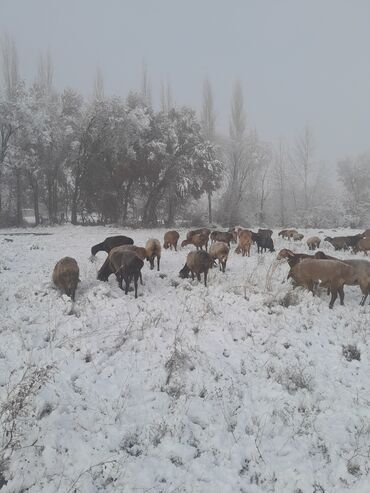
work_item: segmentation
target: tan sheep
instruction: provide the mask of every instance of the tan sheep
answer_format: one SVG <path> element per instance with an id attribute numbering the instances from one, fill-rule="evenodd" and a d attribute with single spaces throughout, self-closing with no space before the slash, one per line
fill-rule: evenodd
<path id="1" fill-rule="evenodd" d="M 303 239 L 304 235 L 300 233 L 297 233 L 293 234 L 293 240 L 296 241 L 301 241 Z"/>
<path id="2" fill-rule="evenodd" d="M 207 287 L 207 278 L 208 272 L 213 266 L 213 260 L 211 256 L 206 252 L 202 250 L 198 251 L 193 251 L 188 254 L 186 262 L 184 266 L 179 273 L 180 277 L 187 278 L 190 272 L 193 280 L 196 274 L 198 281 L 201 281 L 200 273 L 204 273 L 204 283 Z"/>
<path id="3" fill-rule="evenodd" d="M 163 248 L 166 249 L 170 248 L 172 250 L 173 247 L 177 252 L 177 244 L 180 236 L 178 232 L 174 230 L 170 230 L 172 231 L 167 231 L 164 236 L 164 239 Z"/>
<path id="4" fill-rule="evenodd" d="M 158 272 L 160 269 L 161 247 L 159 240 L 155 239 L 149 239 L 146 243 L 145 247 L 147 256 L 147 260 L 149 261 L 150 265 L 150 269 L 153 270 L 154 268 L 154 259 L 156 256 L 157 260 L 157 268 Z"/>
<path id="5" fill-rule="evenodd" d="M 249 258 L 250 254 L 250 249 L 252 245 L 252 232 L 248 230 L 243 230 L 239 232 L 239 239 L 237 248 L 235 250 L 236 253 L 242 253 L 242 256 L 248 255 Z"/>
<path id="6" fill-rule="evenodd" d="M 294 229 L 283 229 L 285 230 L 281 230 L 278 234 L 278 236 L 282 236 L 282 238 L 287 239 L 289 239 L 293 238 L 294 234 L 298 234 L 298 231 Z"/>
<path id="7" fill-rule="evenodd" d="M 212 258 L 214 261 L 217 259 L 219 263 L 219 267 L 222 272 L 225 272 L 227 260 L 228 260 L 229 250 L 228 246 L 225 243 L 221 242 L 215 242 L 210 246 L 209 253 Z"/>
<path id="8" fill-rule="evenodd" d="M 370 251 L 370 237 L 366 237 L 359 240 L 356 245 L 353 246 L 353 252 L 358 253 L 356 252 L 363 251 L 366 256 L 367 254 L 367 252 Z"/>
<path id="9" fill-rule="evenodd" d="M 202 250 L 204 245 L 206 251 L 207 251 L 208 245 L 208 241 L 209 237 L 206 235 L 202 233 L 198 233 L 194 235 L 189 239 L 184 240 L 181 244 L 181 247 L 187 246 L 187 245 L 191 244 L 195 246 L 197 250 Z"/>
<path id="10" fill-rule="evenodd" d="M 211 230 L 208 228 L 199 228 L 201 229 L 193 230 L 189 231 L 187 234 L 186 239 L 189 240 L 195 235 L 198 234 L 202 234 L 208 237 L 210 236 Z"/>
<path id="11" fill-rule="evenodd" d="M 309 248 L 309 250 L 315 250 L 315 249 L 320 247 L 321 240 L 319 237 L 315 236 L 311 237 L 309 237 L 306 242 Z"/>
<path id="12" fill-rule="evenodd" d="M 54 283 L 60 290 L 66 294 L 71 297 L 72 301 L 76 300 L 75 299 L 75 293 L 79 280 L 79 268 L 76 260 L 70 257 L 65 257 L 58 261 L 53 270 L 52 279 Z"/>
<path id="13" fill-rule="evenodd" d="M 345 283 L 352 282 L 354 275 L 354 268 L 339 261 L 327 260 L 303 259 L 294 266 L 291 269 L 288 277 L 292 277 L 295 282 L 300 285 L 313 292 L 315 284 L 318 284 L 330 288 L 331 299 L 328 307 L 332 309 L 339 292 L 341 306 L 344 304 L 344 294 L 343 287 Z"/>

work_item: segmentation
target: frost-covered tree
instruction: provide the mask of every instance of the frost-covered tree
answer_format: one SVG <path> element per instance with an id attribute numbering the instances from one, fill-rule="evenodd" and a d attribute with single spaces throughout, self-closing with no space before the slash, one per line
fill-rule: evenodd
<path id="1" fill-rule="evenodd" d="M 364 225 L 369 220 L 370 200 L 370 153 L 365 153 L 353 158 L 347 158 L 338 162 L 338 173 L 339 179 L 345 190 L 345 205 L 348 224 L 353 227 L 358 227 Z"/>

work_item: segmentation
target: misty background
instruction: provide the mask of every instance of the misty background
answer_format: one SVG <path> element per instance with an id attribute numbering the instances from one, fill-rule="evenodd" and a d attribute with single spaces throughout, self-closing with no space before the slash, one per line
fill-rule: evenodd
<path id="1" fill-rule="evenodd" d="M 235 224 L 281 226 L 362 226 L 368 221 L 370 180 L 369 134 L 370 32 L 368 25 L 370 6 L 367 1 L 187 1 L 108 1 L 0 1 L 1 69 L 0 124 L 0 171 L 1 225 L 22 224 L 26 209 L 32 209 L 37 222 L 92 221 L 153 225 L 161 224 L 218 222 L 226 227 Z"/>

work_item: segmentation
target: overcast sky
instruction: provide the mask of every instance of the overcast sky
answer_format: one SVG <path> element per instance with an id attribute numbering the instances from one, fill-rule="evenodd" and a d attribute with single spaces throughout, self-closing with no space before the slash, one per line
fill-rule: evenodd
<path id="1" fill-rule="evenodd" d="M 161 79 L 170 82 L 176 103 L 200 108 L 203 78 L 208 75 L 212 83 L 217 114 L 218 131 L 227 132 L 232 86 L 238 77 L 243 88 L 249 125 L 256 128 L 262 138 L 276 142 L 280 137 L 290 141 L 301 132 L 307 122 L 314 132 L 317 158 L 326 160 L 332 164 L 340 157 L 370 150 L 370 0 L 364 0 L 78 0 L 0 0 L 0 34 L 8 33 L 16 42 L 23 77 L 29 81 L 34 77 L 40 53 L 51 52 L 55 69 L 55 81 L 58 88 L 72 87 L 86 94 L 91 93 L 97 66 L 103 71 L 106 94 L 126 95 L 130 89 L 139 89 L 143 60 L 147 64 L 150 75 L 154 102 L 158 102 Z"/>

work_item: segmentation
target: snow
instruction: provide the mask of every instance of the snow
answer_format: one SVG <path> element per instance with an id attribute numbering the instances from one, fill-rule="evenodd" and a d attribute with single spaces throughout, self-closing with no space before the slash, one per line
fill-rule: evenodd
<path id="1" fill-rule="evenodd" d="M 26 230 L 53 233 L 47 236 L 0 236 L 0 304 L 0 388 L 2 425 L 9 429 L 10 415 L 3 403 L 25 394 L 24 403 L 18 414 L 13 450 L 3 474 L 8 481 L 2 492 L 147 492 L 316 492 L 369 492 L 370 444 L 370 305 L 360 307 L 361 293 L 358 287 L 345 287 L 345 307 L 338 300 L 331 311 L 325 291 L 318 298 L 301 289 L 294 290 L 287 279 L 288 265 L 275 262 L 276 252 L 258 256 L 255 246 L 249 259 L 231 253 L 225 274 L 216 269 L 210 271 L 208 287 L 177 275 L 191 246 L 178 251 L 162 251 L 161 272 L 143 267 L 144 286 L 139 285 L 139 296 L 136 301 L 132 292 L 125 296 L 112 275 L 107 284 L 95 279 L 106 254 L 100 251 L 94 264 L 89 259 L 91 246 L 116 233 L 134 237 L 135 243 L 142 246 L 149 237 L 163 239 L 164 230 L 126 230 L 104 227 L 77 227 L 67 226 Z M 77 291 L 75 305 L 51 285 L 51 274 L 55 263 L 63 256 L 75 257 L 79 264 L 81 282 Z M 275 250 L 285 247 L 308 252 L 305 243 L 280 240 L 274 231 Z M 304 237 L 357 233 L 350 230 L 307 230 Z M 355 345 L 360 352 L 360 360 L 346 361 L 342 346 Z M 349 253 L 334 252 L 330 244 L 322 244 L 324 252 L 343 258 L 354 257 Z M 181 229 L 180 243 L 186 233 Z"/>

